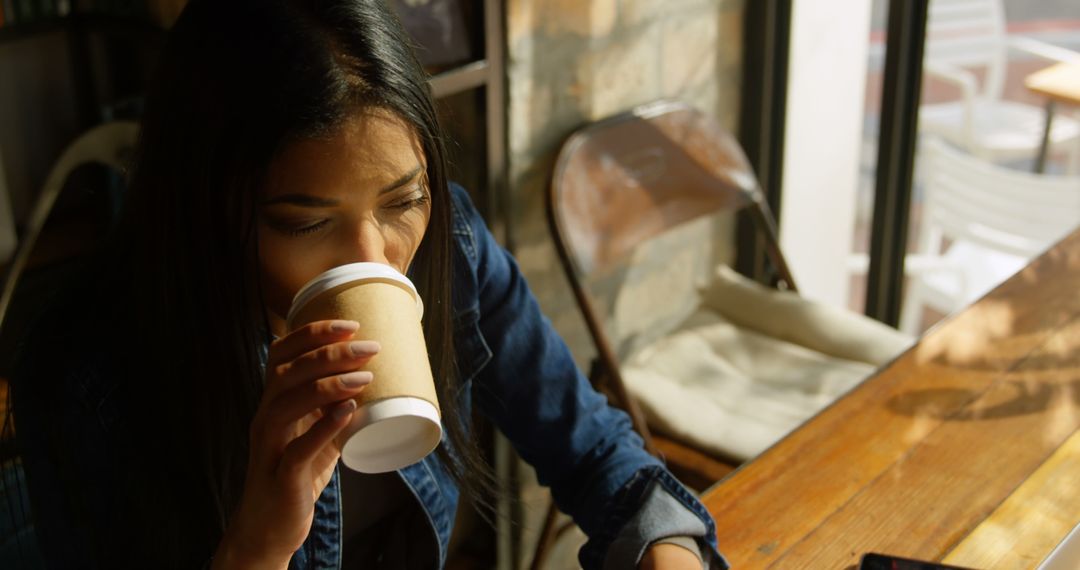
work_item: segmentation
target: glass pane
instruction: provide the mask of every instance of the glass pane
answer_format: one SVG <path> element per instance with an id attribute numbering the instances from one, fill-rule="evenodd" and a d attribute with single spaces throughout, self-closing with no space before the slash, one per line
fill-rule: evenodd
<path id="1" fill-rule="evenodd" d="M 854 229 L 848 265 L 850 276 L 847 300 L 848 308 L 858 313 L 865 312 L 867 282 L 877 168 L 878 145 L 880 129 L 882 90 L 884 79 L 885 58 L 889 4 L 888 0 L 873 0 L 871 9 L 866 68 L 865 89 L 863 103 L 862 141 L 857 164 L 858 171 Z"/>
<path id="2" fill-rule="evenodd" d="M 784 174 L 780 228 L 781 244 L 800 292 L 805 298 L 838 307 L 852 307 L 860 312 L 865 290 L 866 254 L 862 254 L 862 268 L 856 252 L 865 252 L 868 241 L 880 101 L 880 75 L 883 64 L 885 19 L 889 5 L 887 1 L 837 0 L 818 3 L 795 3 L 793 7 L 785 134 Z"/>
<path id="3" fill-rule="evenodd" d="M 1080 179 L 1077 174 L 1080 152 L 1080 128 L 1075 107 L 1057 106 L 1043 173 L 1036 172 L 1047 115 L 1047 97 L 1025 86 L 1026 79 L 1080 49 L 1080 5 L 1071 0 L 931 0 L 927 33 L 919 131 L 901 328 L 918 334 L 945 316 L 968 305 L 1024 267 L 1028 261 L 1080 223 L 1077 198 L 1080 193 Z"/>

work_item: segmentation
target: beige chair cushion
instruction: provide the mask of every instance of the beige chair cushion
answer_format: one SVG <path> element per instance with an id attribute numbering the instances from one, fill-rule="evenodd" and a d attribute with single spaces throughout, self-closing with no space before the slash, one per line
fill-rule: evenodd
<path id="1" fill-rule="evenodd" d="M 703 291 L 703 307 L 675 331 L 634 353 L 622 366 L 626 385 L 640 404 L 650 423 L 661 431 L 714 454 L 741 459 L 751 459 L 911 345 L 909 338 L 865 317 L 823 307 L 795 295 L 766 289 L 722 267 L 715 282 Z M 720 315 L 718 305 L 735 314 Z M 743 323 L 758 324 L 753 329 Z"/>
<path id="2" fill-rule="evenodd" d="M 839 358 L 881 366 L 891 361 L 913 344 L 913 338 L 877 321 L 856 313 L 810 301 L 794 293 L 767 288 L 739 274 L 727 266 L 721 265 L 716 269 L 712 280 L 701 292 L 702 304 L 723 315 L 726 319 L 739 326 L 753 330 L 770 337 L 781 339 Z"/>

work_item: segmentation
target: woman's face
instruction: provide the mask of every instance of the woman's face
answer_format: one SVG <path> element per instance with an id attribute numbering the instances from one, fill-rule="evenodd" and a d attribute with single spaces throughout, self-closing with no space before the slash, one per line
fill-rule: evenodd
<path id="1" fill-rule="evenodd" d="M 284 320 L 294 295 L 306 282 L 330 268 L 353 262 L 377 262 L 387 264 L 405 274 L 426 231 L 432 210 L 426 175 L 426 163 L 419 139 L 409 125 L 388 111 L 369 110 L 349 118 L 335 135 L 323 140 L 307 139 L 291 145 L 271 164 L 260 200 L 258 227 L 260 276 L 275 335 L 284 334 Z"/>

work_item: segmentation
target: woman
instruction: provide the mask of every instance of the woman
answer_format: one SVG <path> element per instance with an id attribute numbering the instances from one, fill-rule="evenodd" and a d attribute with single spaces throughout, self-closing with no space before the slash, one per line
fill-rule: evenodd
<path id="1" fill-rule="evenodd" d="M 16 386 L 15 415 L 43 554 L 56 566 L 267 568 L 379 567 L 426 568 L 443 566 L 460 488 L 482 502 L 491 475 L 468 436 L 472 404 L 504 432 L 590 539 L 579 555 L 585 568 L 693 568 L 726 566 L 714 549 L 713 524 L 707 513 L 641 445 L 624 414 L 608 407 L 574 367 L 570 354 L 541 314 L 511 258 L 494 243 L 464 191 L 447 183 L 441 137 L 424 77 L 396 20 L 378 0 L 191 0 L 171 34 L 147 105 L 122 228 L 104 257 L 33 334 Z M 328 268 L 356 261 L 377 261 L 409 273 L 426 303 L 424 327 L 448 436 L 434 455 L 397 473 L 367 477 L 339 467 L 332 440 L 356 410 L 351 398 L 379 379 L 357 369 L 381 347 L 367 339 L 353 339 L 357 323 L 325 320 L 289 333 L 282 324 L 292 297 L 302 284 Z"/>

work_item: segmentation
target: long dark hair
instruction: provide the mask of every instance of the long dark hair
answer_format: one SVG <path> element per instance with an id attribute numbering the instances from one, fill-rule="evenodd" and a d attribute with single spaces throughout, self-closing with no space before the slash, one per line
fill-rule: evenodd
<path id="1" fill-rule="evenodd" d="M 482 503 L 491 474 L 468 435 L 469 421 L 459 413 L 451 323 L 451 210 L 443 142 L 424 74 L 395 15 L 379 0 L 191 0 L 171 31 L 146 106 L 122 222 L 109 253 L 116 275 L 131 276 L 117 287 L 131 303 L 123 328 L 131 340 L 127 392 L 150 405 L 132 405 L 134 425 L 154 426 L 131 443 L 169 451 L 146 456 L 154 473 L 132 477 L 132 535 L 123 542 L 156 560 L 185 564 L 213 552 L 240 497 L 248 454 L 248 430 L 262 390 L 262 351 L 270 337 L 256 273 L 255 203 L 269 163 L 292 140 L 331 135 L 349 115 L 372 106 L 391 111 L 410 124 L 424 145 L 433 215 L 410 272 L 426 304 L 424 327 L 452 453 L 440 445 L 440 456 L 464 491 Z"/>

